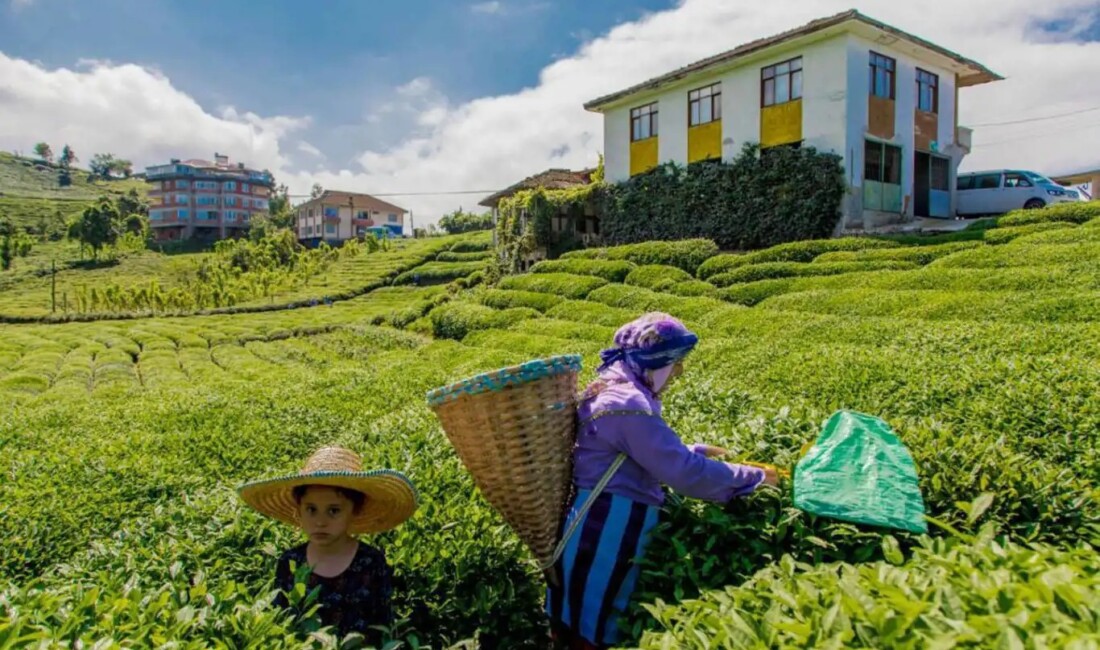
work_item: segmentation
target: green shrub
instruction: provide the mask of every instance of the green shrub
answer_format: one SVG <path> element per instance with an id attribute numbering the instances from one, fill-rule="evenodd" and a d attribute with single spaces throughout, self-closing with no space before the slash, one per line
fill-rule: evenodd
<path id="1" fill-rule="evenodd" d="M 611 284 L 589 294 L 588 300 L 632 311 L 635 318 L 645 312 L 656 311 L 665 312 L 682 319 L 691 320 L 700 318 L 716 310 L 728 308 L 721 300 L 704 297 L 681 297 L 628 285 Z"/>
<path id="2" fill-rule="evenodd" d="M 918 268 L 916 263 L 902 261 L 869 261 L 865 262 L 838 262 L 818 263 L 776 262 L 753 264 L 734 269 L 730 272 L 711 277 L 708 281 L 718 287 L 725 287 L 733 284 L 788 277 L 838 275 L 858 272 L 888 270 L 906 270 Z"/>
<path id="3" fill-rule="evenodd" d="M 541 312 L 547 311 L 564 300 L 561 296 L 548 293 L 499 289 L 489 289 L 478 295 L 478 301 L 482 304 L 495 309 L 505 309 L 517 307 L 525 307 L 534 309 Z"/>
<path id="4" fill-rule="evenodd" d="M 699 279 L 706 280 L 712 276 L 727 272 L 735 268 L 751 263 L 749 256 L 744 254 L 731 254 L 727 253 L 714 256 L 705 261 L 698 269 L 696 274 Z"/>
<path id="5" fill-rule="evenodd" d="M 1007 243 L 1018 238 L 1046 231 L 1076 228 L 1078 224 L 1067 222 L 1052 221 L 1048 222 L 1038 222 L 1027 225 L 1003 227 L 986 231 L 984 239 L 987 243 L 994 245 Z"/>
<path id="6" fill-rule="evenodd" d="M 450 246 L 449 252 L 454 253 L 469 253 L 483 251 L 491 251 L 492 247 L 492 242 L 491 233 L 485 233 L 477 236 L 461 240 Z"/>
<path id="7" fill-rule="evenodd" d="M 932 262 L 928 267 L 967 268 L 1007 268 L 1025 266 L 1062 266 L 1083 269 L 1094 268 L 1096 259 L 1100 256 L 1100 243 L 1089 241 L 1061 244 L 1041 244 L 1031 245 L 1025 241 L 1018 244 L 1012 244 L 1005 252 L 999 247 L 990 246 L 961 252 Z"/>
<path id="8" fill-rule="evenodd" d="M 1050 244 L 1073 244 L 1100 243 L 1100 228 L 1090 227 L 1091 221 L 1087 223 L 1075 228 L 1057 228 L 1050 230 L 1045 230 L 1039 233 L 1027 235 L 1014 240 L 1014 246 L 1024 246 Z"/>
<path id="9" fill-rule="evenodd" d="M 1100 556 L 1089 548 L 1066 549 L 1045 545 L 1024 546 L 997 539 L 991 529 L 975 540 L 921 538 L 908 559 L 893 537 L 885 537 L 882 544 L 886 560 L 865 564 L 826 564 L 815 566 L 795 562 L 788 555 L 744 584 L 706 593 L 700 598 L 672 606 L 660 601 L 647 607 L 661 628 L 645 633 L 638 647 L 655 650 L 669 648 L 693 649 L 779 647 L 851 648 L 986 647 L 1025 647 L 1035 642 L 1046 647 L 1070 647 L 1098 633 L 1094 598 L 1100 591 Z M 899 615 L 909 607 L 910 615 Z"/>
<path id="10" fill-rule="evenodd" d="M 569 258 L 567 259 L 549 260 L 540 262 L 531 268 L 531 273 L 565 273 L 577 275 L 587 275 L 600 277 L 610 282 L 622 282 L 637 267 L 633 263 L 622 260 L 604 260 Z"/>
<path id="11" fill-rule="evenodd" d="M 469 262 L 429 262 L 416 267 L 398 275 L 394 280 L 394 284 L 413 284 L 419 278 L 419 284 L 435 284 L 449 282 L 456 279 L 465 277 L 484 269 L 486 265 L 484 261 L 473 261 Z"/>
<path id="12" fill-rule="evenodd" d="M 507 289 L 548 293 L 571 299 L 583 299 L 594 290 L 607 284 L 606 280 L 593 276 L 587 276 L 562 273 L 540 273 L 505 277 L 498 285 L 500 289 Z"/>
<path id="13" fill-rule="evenodd" d="M 637 268 L 629 274 L 625 280 L 625 284 L 651 289 L 657 291 L 663 291 L 673 284 L 689 281 L 693 279 L 692 275 L 679 268 L 665 265 L 645 265 Z"/>
<path id="14" fill-rule="evenodd" d="M 674 295 L 686 297 L 696 297 L 700 296 L 717 297 L 717 288 L 708 282 L 700 280 L 689 280 L 673 284 L 665 289 L 665 291 Z"/>
<path id="15" fill-rule="evenodd" d="M 608 188 L 600 231 L 607 241 L 618 244 L 655 240 L 676 240 L 701 237 L 713 240 L 726 249 L 749 249 L 774 245 L 779 243 L 827 236 L 836 226 L 840 217 L 839 208 L 845 191 L 844 170 L 837 155 L 818 152 L 810 147 L 800 149 L 774 148 L 762 153 L 756 145 L 746 145 L 732 162 L 711 161 L 684 166 L 669 162 Z M 639 263 L 671 263 L 666 261 L 653 260 Z M 693 268 L 681 267 L 694 274 L 697 264 Z"/>
<path id="16" fill-rule="evenodd" d="M 728 302 L 748 306 L 752 306 L 770 297 L 787 292 L 794 283 L 794 279 L 786 278 L 782 279 L 766 280 L 733 285 L 718 291 L 719 298 Z"/>
<path id="17" fill-rule="evenodd" d="M 497 327 L 503 328 L 522 320 L 533 318 L 539 318 L 543 315 L 534 309 L 520 308 L 497 310 L 480 305 L 462 302 L 450 302 L 433 309 L 429 315 L 432 323 L 433 335 L 439 338 L 461 340 L 472 331 Z"/>
<path id="18" fill-rule="evenodd" d="M 488 260 L 492 255 L 490 251 L 458 252 L 444 251 L 436 256 L 436 260 L 442 262 L 468 262 L 473 261 Z"/>
<path id="19" fill-rule="evenodd" d="M 567 300 L 560 303 L 546 312 L 546 317 L 572 321 L 579 323 L 589 323 L 616 328 L 636 318 L 639 314 L 632 310 L 619 308 L 596 302 L 577 300 Z"/>
<path id="20" fill-rule="evenodd" d="M 879 239 L 852 237 L 845 238 L 799 241 L 783 244 L 748 254 L 751 263 L 774 262 L 784 261 L 793 262 L 810 262 L 818 256 L 828 252 L 839 251 L 854 251 L 872 249 L 894 248 L 900 245 L 895 242 Z"/>
<path id="21" fill-rule="evenodd" d="M 1023 209 L 1013 211 L 999 218 L 998 227 L 1020 226 L 1048 222 L 1065 222 L 1081 224 L 1096 218 L 1100 216 L 1100 202 L 1092 201 L 1088 202 L 1062 203 L 1038 209 L 1027 210 Z"/>
<path id="22" fill-rule="evenodd" d="M 586 341 L 603 345 L 611 345 L 615 331 L 615 326 L 603 325 L 552 318 L 544 318 L 524 321 L 512 326 L 512 329 L 523 331 L 525 333 L 553 337 L 567 341 Z"/>
<path id="23" fill-rule="evenodd" d="M 983 243 L 979 241 L 961 241 L 927 246 L 910 246 L 897 248 L 875 249 L 868 249 L 856 251 L 842 251 L 825 253 L 813 259 L 813 263 L 891 261 L 911 262 L 920 265 L 925 265 L 937 259 L 964 250 L 981 247 Z"/>
<path id="24" fill-rule="evenodd" d="M 660 264 L 674 266 L 692 274 L 709 258 L 717 254 L 719 248 L 713 241 L 705 239 L 690 239 L 677 241 L 650 241 L 607 248 L 596 248 L 569 252 L 563 255 L 563 259 L 597 259 L 626 260 L 638 265 L 647 265 Z"/>

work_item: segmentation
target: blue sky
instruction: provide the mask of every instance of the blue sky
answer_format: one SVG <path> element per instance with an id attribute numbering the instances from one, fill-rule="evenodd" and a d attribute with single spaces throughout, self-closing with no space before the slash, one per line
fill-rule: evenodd
<path id="1" fill-rule="evenodd" d="M 231 105 L 266 114 L 312 116 L 313 124 L 302 136 L 338 164 L 344 164 L 365 145 L 384 148 L 394 144 L 414 126 L 411 115 L 391 113 L 375 120 L 364 120 L 393 96 L 394 89 L 420 77 L 431 81 L 433 95 L 457 104 L 479 97 L 510 93 L 537 84 L 539 71 L 550 62 L 572 53 L 582 43 L 618 24 L 676 4 L 671 0 L 553 0 L 454 1 L 450 0 L 326 0 L 273 2 L 208 0 L 98 0 L 94 3 L 71 0 L 17 0 L 8 10 L 10 20 L 0 22 L 0 47 L 7 55 L 39 61 L 48 67 L 72 66 L 81 58 L 136 63 L 158 70 L 210 112 Z"/>
<path id="2" fill-rule="evenodd" d="M 99 151 L 132 159 L 139 168 L 175 157 L 210 157 L 216 151 L 273 172 L 296 193 L 307 193 L 315 181 L 328 188 L 399 195 L 396 202 L 430 221 L 459 206 L 470 208 L 483 196 L 449 193 L 458 190 L 487 194 L 551 167 L 583 168 L 595 164 L 604 147 L 602 117 L 582 109 L 585 102 L 719 52 L 852 7 L 988 65 L 1007 80 L 963 90 L 959 99 L 961 124 L 975 126 L 973 152 L 962 161 L 965 169 L 1016 167 L 1056 174 L 1100 167 L 1100 87 L 1093 82 L 1100 57 L 1100 0 L 965 0 L 966 16 L 960 14 L 958 0 L 927 0 L 922 4 L 883 0 L 405 0 L 279 0 L 269 3 L 241 0 L 0 0 L 0 149 L 29 152 L 36 141 L 73 145 L 84 159 Z"/>

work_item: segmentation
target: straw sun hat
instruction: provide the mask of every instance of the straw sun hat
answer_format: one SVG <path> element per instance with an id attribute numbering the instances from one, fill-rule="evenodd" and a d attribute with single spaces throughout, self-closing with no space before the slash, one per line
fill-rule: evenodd
<path id="1" fill-rule="evenodd" d="M 363 493 L 367 497 L 360 511 L 352 517 L 348 529 L 348 534 L 380 533 L 396 527 L 412 516 L 418 505 L 417 492 L 411 481 L 399 472 L 387 469 L 362 471 L 360 456 L 352 451 L 338 447 L 326 447 L 315 452 L 307 461 L 299 473 L 248 483 L 237 488 L 241 498 L 250 506 L 261 513 L 291 525 L 298 526 L 298 505 L 293 495 L 294 487 L 306 485 L 315 485 L 345 488 Z"/>

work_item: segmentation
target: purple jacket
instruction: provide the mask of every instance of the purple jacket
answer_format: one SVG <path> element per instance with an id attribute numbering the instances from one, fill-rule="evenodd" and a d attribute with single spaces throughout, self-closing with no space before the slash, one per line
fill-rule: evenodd
<path id="1" fill-rule="evenodd" d="M 661 402 L 644 383 L 618 363 L 601 374 L 601 379 L 612 382 L 593 398 L 581 403 L 578 410 L 580 425 L 574 455 L 574 482 L 581 489 L 592 489 L 620 452 L 627 454 L 627 458 L 606 487 L 606 491 L 650 505 L 661 505 L 664 500 L 662 483 L 687 496 L 720 503 L 752 493 L 765 477 L 763 469 L 708 459 L 701 451 L 702 445 L 686 446 L 661 417 Z"/>

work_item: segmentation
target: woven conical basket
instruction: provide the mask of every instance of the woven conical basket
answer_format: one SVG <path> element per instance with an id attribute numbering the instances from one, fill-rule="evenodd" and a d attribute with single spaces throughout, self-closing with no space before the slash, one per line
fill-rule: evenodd
<path id="1" fill-rule="evenodd" d="M 542 565 L 547 565 L 553 556 L 565 503 L 571 489 L 572 455 L 575 433 L 577 374 L 581 366 L 581 356 L 569 355 L 538 360 L 480 375 L 428 392 L 428 402 L 442 423 L 442 427 L 485 498 L 503 517 Z"/>

